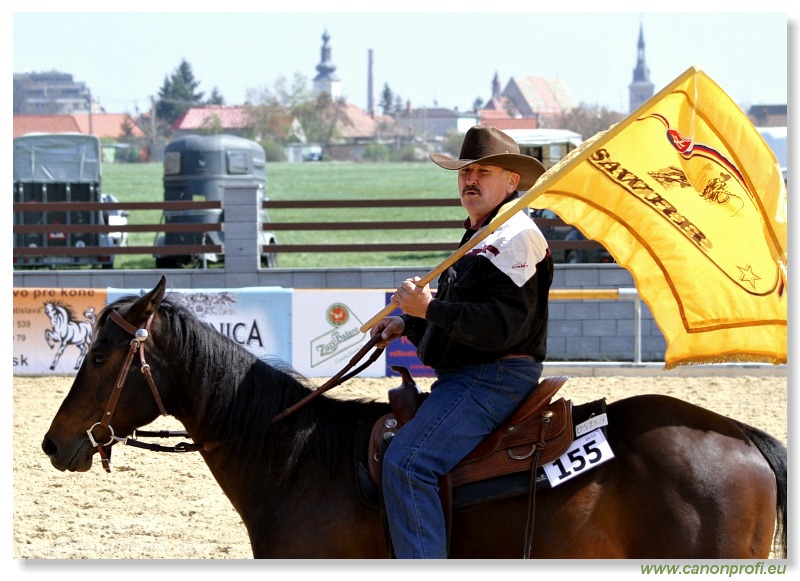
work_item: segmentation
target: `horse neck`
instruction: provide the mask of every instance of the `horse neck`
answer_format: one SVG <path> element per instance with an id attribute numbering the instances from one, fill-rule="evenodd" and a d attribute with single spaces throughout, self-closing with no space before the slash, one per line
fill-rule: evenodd
<path id="1" fill-rule="evenodd" d="M 53 316 L 51 317 L 51 321 L 53 325 L 56 329 L 62 330 L 66 328 L 68 324 L 69 318 L 66 310 L 61 307 L 53 307 Z"/>
<path id="2" fill-rule="evenodd" d="M 342 406 L 321 397 L 271 428 L 272 417 L 309 394 L 311 390 L 278 364 L 271 366 L 207 326 L 193 321 L 180 321 L 177 316 L 172 319 L 176 330 L 162 329 L 160 336 L 170 338 L 161 342 L 165 372 L 169 377 L 169 404 L 167 411 L 184 425 L 192 438 L 210 449 L 201 453 L 213 474 L 244 520 L 249 511 L 263 512 L 266 498 L 280 498 L 292 493 L 290 483 L 297 478 L 309 478 L 324 489 L 341 485 L 341 472 L 335 480 L 330 474 L 345 469 L 352 459 L 352 427 L 348 427 L 349 421 L 338 416 L 353 417 L 357 409 L 341 414 Z M 332 404 L 338 408 L 337 414 L 330 411 Z M 311 454 L 307 451 L 312 447 L 320 453 Z"/>
<path id="3" fill-rule="evenodd" d="M 283 420 L 280 425 L 267 430 L 271 417 L 242 418 L 240 437 L 218 442 L 206 442 L 215 448 L 201 453 L 209 469 L 249 530 L 257 527 L 267 534 L 271 526 L 280 529 L 285 525 L 277 515 L 289 504 L 305 505 L 309 502 L 322 507 L 332 497 L 336 498 L 355 490 L 355 483 L 346 475 L 353 474 L 353 470 L 343 470 L 343 462 L 335 476 L 326 466 L 330 464 L 308 450 L 318 446 L 312 433 L 320 429 L 319 418 L 316 411 L 304 410 Z"/>
<path id="4" fill-rule="evenodd" d="M 309 393 L 309 389 L 303 386 L 289 374 L 260 360 L 241 346 L 218 334 L 215 330 L 193 319 L 181 321 L 178 314 L 173 320 L 173 326 L 180 328 L 171 333 L 169 328 L 161 331 L 161 335 L 170 339 L 161 345 L 164 361 L 171 362 L 163 366 L 168 377 L 169 404 L 166 410 L 181 422 L 195 441 L 212 440 L 211 446 L 224 439 L 234 442 L 237 453 L 247 454 L 249 445 L 259 446 L 270 438 L 270 421 L 275 414 Z"/>
<path id="5" fill-rule="evenodd" d="M 272 426 L 271 418 L 311 392 L 288 373 L 254 359 L 247 374 L 237 373 L 239 384 L 226 386 L 237 391 L 237 398 L 230 398 L 230 391 L 218 396 L 226 399 L 226 406 L 239 406 L 236 411 L 226 408 L 239 431 L 237 438 L 219 442 L 219 447 L 201 453 L 209 469 L 247 527 L 255 554 L 263 556 L 285 556 L 285 547 L 301 537 L 305 542 L 329 525 L 331 502 L 362 507 L 357 497 L 354 439 L 358 426 L 386 412 L 386 405 L 335 401 L 322 395 L 306 406 Z M 335 518 L 343 533 L 319 541 L 325 543 L 348 543 L 349 531 L 363 531 L 375 516 L 364 508 L 358 508 Z M 342 550 L 331 550 L 320 554 L 342 554 Z M 380 538 L 380 531 L 375 529 L 370 537 Z M 294 524 L 288 530 L 286 518 L 291 518 Z M 298 520 L 297 514 L 311 515 Z M 239 414 L 245 409 L 249 415 Z"/>

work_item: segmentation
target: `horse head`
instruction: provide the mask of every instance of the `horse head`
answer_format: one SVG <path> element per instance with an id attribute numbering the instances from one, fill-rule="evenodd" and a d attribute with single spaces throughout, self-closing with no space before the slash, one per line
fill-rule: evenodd
<path id="1" fill-rule="evenodd" d="M 61 307 L 58 303 L 46 302 L 44 308 L 45 314 L 47 315 L 54 329 L 55 329 L 63 325 L 67 317 L 63 307 Z"/>
<path id="2" fill-rule="evenodd" d="M 163 370 L 170 367 L 162 362 L 157 337 L 162 334 L 161 321 L 157 314 L 165 293 L 166 281 L 164 276 L 150 292 L 138 298 L 132 297 L 121 299 L 103 310 L 98 320 L 95 339 L 77 374 L 68 394 L 57 412 L 41 446 L 57 470 L 86 471 L 91 468 L 93 456 L 96 451 L 110 458 L 111 446 L 120 438 L 130 435 L 135 429 L 151 422 L 161 413 L 165 413 L 160 396 L 155 387 L 163 377 Z"/>

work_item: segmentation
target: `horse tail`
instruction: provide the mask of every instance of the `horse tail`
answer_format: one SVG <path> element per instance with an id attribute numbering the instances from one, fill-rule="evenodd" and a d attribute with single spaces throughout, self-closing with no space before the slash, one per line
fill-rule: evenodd
<path id="1" fill-rule="evenodd" d="M 760 429 L 737 422 L 747 436 L 756 446 L 769 464 L 776 478 L 776 497 L 777 520 L 774 538 L 777 558 L 786 558 L 787 552 L 787 448 L 778 440 Z"/>

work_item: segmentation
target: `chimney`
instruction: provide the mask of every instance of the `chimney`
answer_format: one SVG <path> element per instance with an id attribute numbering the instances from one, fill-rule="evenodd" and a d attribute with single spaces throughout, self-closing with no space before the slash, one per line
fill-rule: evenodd
<path id="1" fill-rule="evenodd" d="M 374 84 L 373 65 L 374 67 L 373 58 L 373 49 L 368 49 L 368 84 L 367 107 L 369 116 L 374 119 L 375 118 L 374 99 Z"/>

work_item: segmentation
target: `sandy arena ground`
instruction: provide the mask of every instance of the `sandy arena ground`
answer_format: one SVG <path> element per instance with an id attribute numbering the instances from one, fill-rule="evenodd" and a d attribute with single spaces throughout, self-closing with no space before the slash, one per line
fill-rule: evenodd
<path id="1" fill-rule="evenodd" d="M 240 520 L 198 454 L 163 454 L 116 445 L 111 474 L 105 474 L 97 460 L 89 473 L 62 473 L 53 468 L 40 447 L 51 421 L 72 382 L 72 377 L 15 377 L 13 384 L 13 559 L 251 559 L 249 541 Z M 608 402 L 639 393 L 659 393 L 676 396 L 763 429 L 787 444 L 787 377 L 678 377 L 662 371 L 657 377 L 572 377 L 559 393 L 577 404 L 606 396 Z M 384 400 L 388 388 L 396 386 L 397 379 L 366 379 L 355 378 L 328 393 L 340 397 L 365 397 Z M 182 429 L 173 418 L 165 418 L 151 425 L 155 429 Z M 431 383 L 424 377 L 417 382 L 425 390 Z"/>

